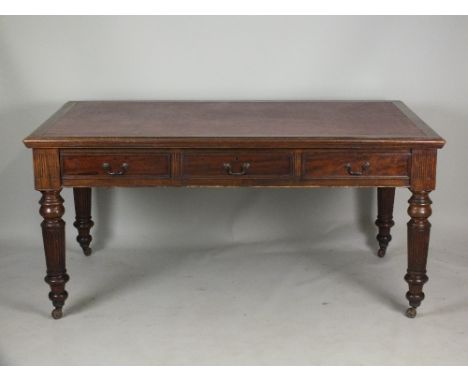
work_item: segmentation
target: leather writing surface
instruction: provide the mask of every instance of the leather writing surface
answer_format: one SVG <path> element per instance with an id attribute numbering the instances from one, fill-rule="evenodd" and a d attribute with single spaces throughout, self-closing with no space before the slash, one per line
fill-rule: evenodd
<path id="1" fill-rule="evenodd" d="M 52 137 L 200 137 L 344 137 L 385 138 L 399 137 L 418 138 L 428 135 L 412 121 L 393 102 L 204 102 L 157 102 L 89 101 L 73 103 L 67 111 L 41 131 L 42 138 Z"/>

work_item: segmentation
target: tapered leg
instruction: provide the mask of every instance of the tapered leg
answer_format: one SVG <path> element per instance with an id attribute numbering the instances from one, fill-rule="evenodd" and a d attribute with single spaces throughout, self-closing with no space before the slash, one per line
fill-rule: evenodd
<path id="1" fill-rule="evenodd" d="M 73 188 L 75 206 L 76 216 L 75 220 L 74 225 L 78 230 L 78 234 L 77 238 L 76 238 L 82 249 L 84 254 L 88 256 L 90 255 L 92 251 L 90 247 L 90 242 L 92 241 L 92 237 L 90 234 L 90 229 L 93 227 L 94 223 L 91 219 L 91 188 Z"/>
<path id="2" fill-rule="evenodd" d="M 52 190 L 48 191 L 42 191 L 42 197 L 40 201 L 40 213 L 44 220 L 41 224 L 47 268 L 47 274 L 44 280 L 50 285 L 51 291 L 48 298 L 52 301 L 54 308 L 52 312 L 52 318 L 57 319 L 62 317 L 62 309 L 67 298 L 68 294 L 65 289 L 65 284 L 69 279 L 65 265 L 65 223 L 62 219 L 64 212 L 63 200 L 60 194 L 60 190 Z"/>
<path id="3" fill-rule="evenodd" d="M 378 202 L 378 214 L 377 219 L 375 223 L 378 227 L 379 231 L 377 237 L 379 244 L 378 256 L 381 257 L 385 256 L 386 250 L 388 245 L 392 238 L 390 232 L 391 228 L 394 224 L 393 217 L 393 211 L 395 191 L 395 187 L 391 187 L 387 188 L 378 188 L 377 192 Z"/>
<path id="4" fill-rule="evenodd" d="M 420 306 L 421 302 L 425 296 L 423 292 L 423 285 L 427 282 L 426 267 L 428 252 L 431 225 L 428 219 L 432 213 L 431 204 L 432 203 L 429 197 L 429 191 L 416 191 L 412 190 L 412 196 L 409 201 L 408 213 L 411 218 L 407 225 L 408 227 L 408 269 L 405 278 L 409 286 L 409 290 L 406 295 L 411 307 L 407 310 L 406 315 L 411 318 L 416 317 L 416 308 Z"/>

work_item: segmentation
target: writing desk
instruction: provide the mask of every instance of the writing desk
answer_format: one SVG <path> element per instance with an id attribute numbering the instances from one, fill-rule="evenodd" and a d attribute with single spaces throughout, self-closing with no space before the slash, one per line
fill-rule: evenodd
<path id="1" fill-rule="evenodd" d="M 415 317 L 416 309 L 424 298 L 423 285 L 428 279 L 426 269 L 430 230 L 431 201 L 428 194 L 435 188 L 437 150 L 446 142 L 402 103 L 381 101 L 364 102 L 158 102 L 88 101 L 67 103 L 45 123 L 23 141 L 33 152 L 35 188 L 42 193 L 40 212 L 43 218 L 42 229 L 47 269 L 45 280 L 51 287 L 49 297 L 54 307 L 52 317 L 60 319 L 67 294 L 65 284 L 69 279 L 65 264 L 64 201 L 60 195 L 62 187 L 73 187 L 76 215 L 74 225 L 78 230 L 77 240 L 87 256 L 91 253 L 91 187 L 186 186 L 295 187 L 376 187 L 378 192 L 377 238 L 379 245 L 378 255 L 383 257 L 390 239 L 395 187 L 410 188 L 408 234 L 408 267 L 405 279 L 410 287 L 407 296 L 410 307 L 406 312 L 408 317 Z"/>

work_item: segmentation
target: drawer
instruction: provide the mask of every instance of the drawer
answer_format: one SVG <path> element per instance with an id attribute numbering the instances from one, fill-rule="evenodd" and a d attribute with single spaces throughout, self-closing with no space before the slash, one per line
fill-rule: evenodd
<path id="1" fill-rule="evenodd" d="M 293 175 L 293 157 L 291 152 L 287 151 L 239 151 L 235 150 L 215 151 L 191 151 L 182 153 L 182 164 L 181 173 L 183 178 L 208 178 L 257 179 L 268 179 L 287 178 Z"/>
<path id="2" fill-rule="evenodd" d="M 409 161 L 410 155 L 409 151 L 397 151 L 383 152 L 364 150 L 313 150 L 304 152 L 303 157 L 302 175 L 304 179 L 339 179 L 362 178 L 366 179 L 379 178 L 408 178 L 409 170 Z"/>
<path id="3" fill-rule="evenodd" d="M 135 150 L 61 150 L 61 158 L 62 178 L 67 179 L 73 178 L 114 179 L 149 178 L 169 178 L 171 173 L 170 168 L 170 153 L 158 151 L 152 152 Z"/>

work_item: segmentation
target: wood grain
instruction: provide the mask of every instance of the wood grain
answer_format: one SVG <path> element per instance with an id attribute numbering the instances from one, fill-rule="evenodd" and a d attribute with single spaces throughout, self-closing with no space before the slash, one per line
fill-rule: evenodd
<path id="1" fill-rule="evenodd" d="M 55 190 L 61 188 L 61 175 L 59 155 L 59 150 L 55 149 L 33 149 L 33 162 L 34 170 L 35 190 Z"/>
<path id="2" fill-rule="evenodd" d="M 92 240 L 92 236 L 90 235 L 90 231 L 94 224 L 91 217 L 91 203 L 92 201 L 91 188 L 88 187 L 84 188 L 73 188 L 75 211 L 75 219 L 74 226 L 78 231 L 78 235 L 76 239 L 83 251 L 83 253 L 87 256 L 91 255 L 91 251 L 90 244 Z"/>
<path id="3" fill-rule="evenodd" d="M 77 150 L 61 149 L 62 181 L 63 186 L 86 187 L 117 186 L 122 187 L 167 186 L 214 186 L 233 187 L 244 186 L 253 187 L 257 186 L 308 187 L 333 186 L 356 186 L 397 187 L 409 185 L 409 173 L 410 151 L 406 150 L 377 151 L 373 150 L 285 150 L 281 149 L 235 150 L 190 150 L 108 149 L 97 149 Z M 107 174 L 101 165 L 106 162 L 110 163 L 113 169 L 118 169 L 126 162 L 129 167 L 125 173 L 117 176 Z M 345 167 L 348 163 L 356 170 L 367 160 L 370 164 L 369 171 L 360 176 L 350 175 Z M 249 170 L 242 176 L 229 175 L 224 167 L 224 163 L 229 163 L 234 171 L 239 171 L 243 163 L 249 163 Z"/>
<path id="4" fill-rule="evenodd" d="M 378 214 L 377 219 L 375 222 L 379 230 L 377 237 L 376 237 L 379 244 L 378 256 L 381 257 L 385 256 L 388 245 L 392 238 L 390 231 L 394 224 L 393 217 L 393 212 L 395 193 L 395 188 L 393 187 L 385 188 L 379 187 L 377 191 L 378 209 Z"/>
<path id="5" fill-rule="evenodd" d="M 426 273 L 426 268 L 429 246 L 430 231 L 431 225 L 428 219 L 432 213 L 431 202 L 428 191 L 422 191 L 412 190 L 412 196 L 409 200 L 408 214 L 412 217 L 407 224 L 408 234 L 408 267 L 405 279 L 409 286 L 409 290 L 406 295 L 411 307 L 407 311 L 407 317 L 415 318 L 416 312 L 416 308 L 419 307 L 425 296 L 423 292 L 423 285 L 428 281 L 428 277 Z"/>
<path id="6" fill-rule="evenodd" d="M 434 190 L 436 185 L 436 171 L 437 149 L 428 149 L 426 150 L 416 149 L 412 151 L 411 172 L 411 188 L 417 191 Z"/>
<path id="7" fill-rule="evenodd" d="M 286 178 L 292 178 L 293 174 L 293 161 L 292 152 L 276 150 L 266 151 L 239 151 L 226 150 L 222 151 L 182 151 L 182 177 L 185 179 L 197 178 L 210 179 L 214 178 L 223 179 L 231 179 L 237 176 L 242 177 L 242 179 L 263 178 L 271 179 Z M 244 175 L 229 175 L 224 166 L 225 163 L 231 166 L 233 172 L 240 172 L 243 164 L 248 164 L 249 166 Z"/>
<path id="8" fill-rule="evenodd" d="M 303 171 L 304 179 L 352 179 L 357 177 L 361 178 L 382 178 L 409 179 L 409 171 L 408 166 L 410 155 L 410 151 L 383 151 L 381 152 L 369 150 L 308 150 L 304 152 L 303 165 Z M 365 171 L 362 171 L 362 166 L 368 162 L 369 166 Z M 363 172 L 363 174 L 358 176 L 352 174 L 349 172 Z M 346 166 L 350 164 L 349 170 Z"/>
<path id="9" fill-rule="evenodd" d="M 412 194 L 408 211 L 408 268 L 405 278 L 409 286 L 407 295 L 410 305 L 406 315 L 413 318 L 424 297 L 422 286 L 427 281 L 426 266 L 429 243 L 431 204 L 428 194 L 435 188 L 437 150 L 445 145 L 445 141 L 400 101 L 327 101 L 257 102 L 87 101 L 68 103 L 34 132 L 24 140 L 25 146 L 33 148 L 35 187 L 43 193 L 40 212 L 43 218 L 42 228 L 47 267 L 46 280 L 51 286 L 50 298 L 54 304 L 53 318 L 60 318 L 67 295 L 65 285 L 69 278 L 65 266 L 65 224 L 62 218 L 64 210 L 60 191 L 63 186 L 73 187 L 76 212 L 75 226 L 78 230 L 78 241 L 86 254 L 90 253 L 91 205 L 91 187 L 134 187 L 157 186 L 212 187 L 378 187 L 378 229 L 379 255 L 383 256 L 390 240 L 395 187 L 410 187 Z"/>
<path id="10" fill-rule="evenodd" d="M 166 151 L 123 150 L 83 150 L 79 151 L 71 150 L 63 150 L 60 152 L 63 179 L 92 178 L 110 179 L 109 171 L 119 171 L 125 162 L 129 167 L 122 176 L 128 179 L 149 178 L 169 178 L 171 173 L 170 160 L 171 162 L 170 153 Z M 106 162 L 111 166 L 109 170 L 103 167 Z M 113 176 L 119 177 L 117 174 Z"/>
<path id="11" fill-rule="evenodd" d="M 65 223 L 62 219 L 64 212 L 63 200 L 60 194 L 60 190 L 49 190 L 47 191 L 42 191 L 42 197 L 40 201 L 40 213 L 44 220 L 41 224 L 47 269 L 47 274 L 44 280 L 50 285 L 51 291 L 48 298 L 53 302 L 54 309 L 51 316 L 56 319 L 62 317 L 62 309 L 68 296 L 65 286 L 69 279 L 66 269 L 65 258 Z"/>
<path id="12" fill-rule="evenodd" d="M 63 110 L 23 141 L 29 147 L 159 147 L 181 148 L 186 147 L 208 148 L 213 147 L 246 148 L 250 147 L 303 148 L 350 145 L 378 145 L 400 147 L 442 147 L 445 141 L 428 127 L 419 123 L 399 103 L 384 101 L 366 101 L 354 102 L 346 101 L 240 102 L 171 102 L 88 101 L 66 103 Z"/>

